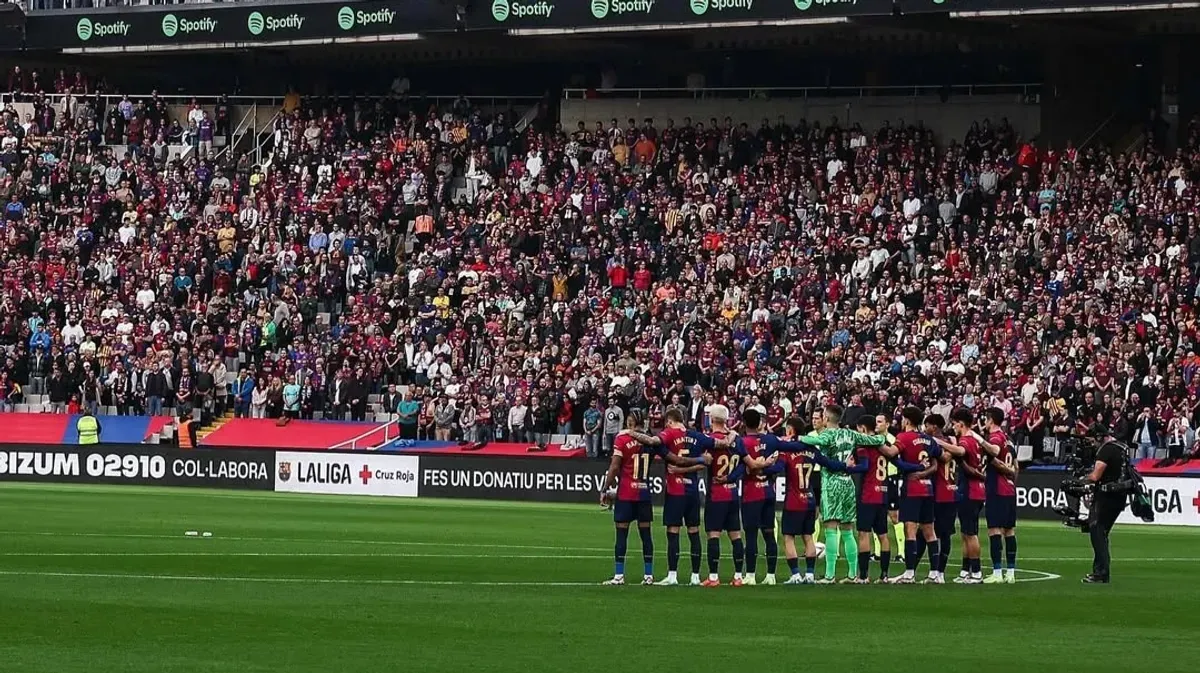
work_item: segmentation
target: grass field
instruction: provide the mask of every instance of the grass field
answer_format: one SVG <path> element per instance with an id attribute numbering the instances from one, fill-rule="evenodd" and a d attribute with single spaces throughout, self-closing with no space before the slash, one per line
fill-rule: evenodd
<path id="1" fill-rule="evenodd" d="M 597 507 L 280 495 L 141 488 L 11 485 L 0 486 L 0 671 L 25 673 L 168 672 L 625 671 L 910 671 L 1189 671 L 1197 671 L 1200 586 L 1193 571 L 1200 530 L 1122 527 L 1114 532 L 1114 585 L 1082 586 L 1077 579 L 1091 567 L 1087 537 L 1051 524 L 1024 524 L 1020 530 L 1022 581 L 1013 586 L 790 586 L 705 589 L 597 586 L 611 573 L 611 516 Z M 659 576 L 665 569 L 664 536 L 656 525 Z M 640 545 L 632 535 L 630 568 L 639 569 Z M 212 538 L 185 537 L 187 530 L 212 531 Z M 725 548 L 725 577 L 732 571 Z"/>

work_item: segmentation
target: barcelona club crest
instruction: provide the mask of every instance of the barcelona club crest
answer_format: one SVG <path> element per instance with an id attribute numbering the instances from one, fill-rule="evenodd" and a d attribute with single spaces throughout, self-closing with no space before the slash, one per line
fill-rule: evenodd
<path id="1" fill-rule="evenodd" d="M 289 481 L 292 472 L 291 467 L 291 462 L 279 462 L 278 475 L 279 480 L 284 482 Z"/>

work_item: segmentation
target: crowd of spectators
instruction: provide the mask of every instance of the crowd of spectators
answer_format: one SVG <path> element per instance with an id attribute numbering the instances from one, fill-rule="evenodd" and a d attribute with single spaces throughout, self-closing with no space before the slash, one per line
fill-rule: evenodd
<path id="1" fill-rule="evenodd" d="M 443 109 L 403 97 L 375 101 L 311 100 L 279 118 L 269 168 L 230 153 L 216 159 L 198 150 L 170 162 L 152 148 L 112 149 L 104 141 L 131 142 L 130 126 L 170 127 L 153 100 L 130 101 L 131 116 L 84 89 L 69 106 L 41 102 L 29 120 L 5 111 L 0 137 L 0 195 L 7 204 L 0 230 L 0 404 L 15 405 L 22 391 L 44 395 L 50 410 L 101 404 L 131 414 L 228 404 L 240 415 L 359 418 L 394 413 L 406 438 L 543 441 L 556 434 L 583 434 L 590 455 L 603 455 L 630 408 L 644 408 L 655 425 L 673 404 L 702 426 L 706 404 L 723 402 L 734 415 L 756 406 L 774 429 L 829 402 L 887 415 L 910 403 L 944 414 L 954 406 L 1003 408 L 1012 435 L 1039 460 L 1054 460 L 1067 434 L 1103 420 L 1145 454 L 1187 455 L 1200 417 L 1196 306 L 1200 261 L 1195 180 L 1200 150 L 1200 125 L 1176 153 L 1163 153 L 1150 144 L 1132 154 L 1024 143 L 1004 120 L 981 120 L 964 139 L 940 139 L 920 125 L 865 129 L 831 120 L 736 125 L 727 120 L 612 120 L 565 130 L 544 115 L 521 132 L 512 125 L 520 111 L 480 111 L 464 99 Z"/>

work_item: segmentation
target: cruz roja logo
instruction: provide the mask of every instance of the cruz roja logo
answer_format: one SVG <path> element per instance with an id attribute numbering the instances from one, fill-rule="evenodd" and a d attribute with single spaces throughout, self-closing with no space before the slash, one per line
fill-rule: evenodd
<path id="1" fill-rule="evenodd" d="M 214 33 L 217 27 L 217 21 L 209 16 L 197 19 L 181 19 L 172 14 L 168 14 L 163 17 L 161 24 L 162 31 L 165 37 L 171 38 L 181 33 L 185 35 L 194 32 L 201 32 Z"/>
<path id="2" fill-rule="evenodd" d="M 714 11 L 737 10 L 744 10 L 748 11 L 752 8 L 754 0 L 690 0 L 689 5 L 693 13 L 698 16 L 706 14 L 710 9 Z M 800 2 L 803 0 L 794 0 Z"/>
<path id="3" fill-rule="evenodd" d="M 590 8 L 593 16 L 597 19 L 604 19 L 610 14 L 621 14 L 637 12 L 644 13 L 649 13 L 655 5 L 655 0 L 591 0 Z"/>
<path id="4" fill-rule="evenodd" d="M 247 18 L 247 29 L 252 35 L 257 36 L 267 32 L 273 32 L 279 30 L 299 30 L 306 19 L 298 14 L 292 14 L 280 17 L 263 14 L 255 10 Z"/>
<path id="5" fill-rule="evenodd" d="M 116 21 L 109 23 L 103 23 L 95 22 L 88 18 L 84 17 L 77 22 L 77 37 L 82 41 L 87 41 L 94 37 L 104 37 L 117 35 L 122 36 L 127 36 L 131 25 L 123 21 Z"/>
<path id="6" fill-rule="evenodd" d="M 550 18 L 555 8 L 555 4 L 544 0 L 537 2 L 519 2 L 512 0 L 492 0 L 492 16 L 498 22 L 504 22 L 511 16 L 518 18 L 531 17 Z"/>
<path id="7" fill-rule="evenodd" d="M 391 25 L 395 17 L 395 12 L 387 8 L 381 9 L 373 12 L 357 11 L 348 6 L 344 6 L 337 12 L 337 24 L 343 30 L 348 31 L 356 26 L 364 26 L 381 23 Z"/>

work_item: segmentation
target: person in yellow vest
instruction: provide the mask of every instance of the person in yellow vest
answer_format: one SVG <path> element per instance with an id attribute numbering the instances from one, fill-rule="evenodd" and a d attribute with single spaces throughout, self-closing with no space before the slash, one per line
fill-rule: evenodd
<path id="1" fill-rule="evenodd" d="M 85 410 L 82 415 L 78 418 L 77 423 L 78 444 L 83 445 L 99 444 L 102 427 L 97 418 L 89 411 Z"/>
<path id="2" fill-rule="evenodd" d="M 177 439 L 179 448 L 184 449 L 192 449 L 196 447 L 198 443 L 197 434 L 197 429 L 191 416 L 185 415 L 180 415 L 177 422 Z"/>

